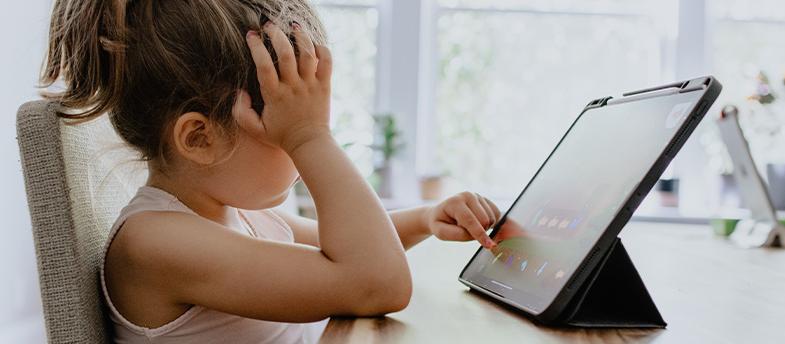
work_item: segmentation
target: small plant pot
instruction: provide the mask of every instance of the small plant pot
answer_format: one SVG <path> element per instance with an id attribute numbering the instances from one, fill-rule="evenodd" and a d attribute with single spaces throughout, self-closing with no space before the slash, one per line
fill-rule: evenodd
<path id="1" fill-rule="evenodd" d="M 375 174 L 377 179 L 375 183 L 376 192 L 380 198 L 391 198 L 393 193 L 392 186 L 392 169 L 389 164 L 385 164 L 375 170 Z"/>
<path id="2" fill-rule="evenodd" d="M 421 198 L 424 200 L 438 200 L 443 197 L 444 181 L 444 177 L 440 176 L 428 176 L 420 179 L 420 184 Z"/>

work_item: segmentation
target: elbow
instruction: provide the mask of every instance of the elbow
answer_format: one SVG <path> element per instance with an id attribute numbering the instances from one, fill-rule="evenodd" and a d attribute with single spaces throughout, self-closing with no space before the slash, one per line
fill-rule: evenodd
<path id="1" fill-rule="evenodd" d="M 407 268 L 405 272 L 396 276 L 390 276 L 384 277 L 380 276 L 371 278 L 366 285 L 357 309 L 355 313 L 359 316 L 379 316 L 400 311 L 406 308 L 411 300 L 412 292 L 412 283 L 411 276 Z"/>
<path id="2" fill-rule="evenodd" d="M 405 282 L 400 285 L 392 292 L 384 297 L 379 308 L 379 313 L 380 315 L 402 311 L 408 306 L 412 296 L 412 284 L 410 276 Z"/>

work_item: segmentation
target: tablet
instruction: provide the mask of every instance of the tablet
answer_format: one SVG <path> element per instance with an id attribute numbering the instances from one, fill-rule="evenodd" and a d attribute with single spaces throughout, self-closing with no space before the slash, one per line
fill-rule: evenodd
<path id="1" fill-rule="evenodd" d="M 556 322 L 574 294 L 611 246 L 620 231 L 716 99 L 723 87 L 712 77 L 703 77 L 682 82 L 626 93 L 617 98 L 607 97 L 592 101 L 587 105 L 519 196 L 494 227 L 490 235 L 498 244 L 494 250 L 479 249 L 461 272 L 459 280 L 471 288 L 521 310 L 542 323 Z"/>
<path id="2" fill-rule="evenodd" d="M 745 205 L 750 211 L 750 218 L 740 221 L 731 236 L 731 240 L 742 247 L 752 247 L 771 246 L 777 243 L 778 236 L 785 236 L 785 230 L 778 220 L 776 211 L 773 205 L 765 183 L 759 173 L 752 156 L 746 139 L 739 124 L 738 115 L 738 109 L 734 106 L 725 106 L 717 123 L 723 141 L 726 147 L 734 167 L 733 175 L 738 187 L 739 193 Z"/>

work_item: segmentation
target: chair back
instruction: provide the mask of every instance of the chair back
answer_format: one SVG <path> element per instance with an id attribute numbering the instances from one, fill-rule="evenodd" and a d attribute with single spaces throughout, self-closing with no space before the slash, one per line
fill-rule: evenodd
<path id="1" fill-rule="evenodd" d="M 75 124 L 56 115 L 61 109 L 58 103 L 45 101 L 32 101 L 21 106 L 17 115 L 17 134 L 34 239 L 42 300 L 48 339 L 50 343 L 107 343 L 111 337 L 111 327 L 100 290 L 99 265 L 110 228 L 120 211 L 146 179 L 147 172 L 144 166 L 134 161 L 135 153 L 123 145 L 106 116 L 85 123 Z"/>

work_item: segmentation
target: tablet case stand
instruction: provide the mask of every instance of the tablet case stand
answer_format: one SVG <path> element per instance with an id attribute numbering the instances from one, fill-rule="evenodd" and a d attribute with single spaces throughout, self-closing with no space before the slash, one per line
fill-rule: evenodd
<path id="1" fill-rule="evenodd" d="M 608 253 L 585 281 L 562 314 L 560 324 L 566 326 L 589 328 L 663 328 L 667 325 L 660 314 L 619 238 L 616 238 Z"/>

